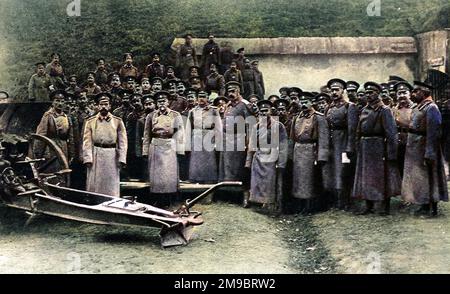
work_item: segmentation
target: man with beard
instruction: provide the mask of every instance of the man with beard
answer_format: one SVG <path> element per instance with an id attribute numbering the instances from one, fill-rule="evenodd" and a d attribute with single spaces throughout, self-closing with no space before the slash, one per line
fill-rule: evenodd
<path id="1" fill-rule="evenodd" d="M 165 66 L 160 63 L 160 53 L 156 52 L 152 54 L 152 63 L 148 65 L 147 66 L 145 72 L 147 77 L 152 80 L 156 77 L 163 79 L 167 78 L 166 77 L 166 70 Z"/>
<path id="2" fill-rule="evenodd" d="M 245 60 L 244 58 L 244 68 L 242 71 L 243 80 L 244 84 L 243 86 L 244 92 L 243 99 L 248 99 L 251 94 L 255 94 L 256 92 L 257 86 L 255 72 L 251 66 L 250 60 L 246 58 Z"/>
<path id="3" fill-rule="evenodd" d="M 123 90 L 120 94 L 119 96 L 121 101 L 121 106 L 115 109 L 112 114 L 115 116 L 119 117 L 124 122 L 125 122 L 128 116 L 133 110 L 134 109 L 130 102 L 130 96 L 134 93 L 128 90 Z"/>
<path id="4" fill-rule="evenodd" d="M 28 88 L 28 96 L 30 101 L 48 101 L 49 95 L 49 88 L 52 84 L 50 77 L 45 71 L 45 65 L 42 61 L 36 64 L 36 73 L 32 75 L 29 81 Z"/>
<path id="5" fill-rule="evenodd" d="M 290 100 L 291 102 L 290 107 L 288 111 L 291 118 L 295 117 L 299 112 L 300 111 L 299 102 L 299 97 L 303 91 L 300 88 L 296 87 L 291 87 L 288 91 L 289 102 Z"/>
<path id="6" fill-rule="evenodd" d="M 167 66 L 166 69 L 167 69 L 166 73 L 166 77 L 164 81 L 164 83 L 168 83 L 170 81 L 180 81 L 180 79 L 176 77 L 175 72 L 175 68 L 172 66 Z"/>
<path id="7" fill-rule="evenodd" d="M 217 64 L 213 63 L 210 66 L 210 74 L 206 77 L 205 82 L 205 90 L 210 93 L 217 93 L 219 97 L 225 94 L 225 80 L 223 76 L 218 73 L 218 68 Z"/>
<path id="8" fill-rule="evenodd" d="M 100 93 L 101 92 L 101 88 L 95 83 L 95 73 L 93 72 L 89 72 L 87 75 L 86 86 L 85 84 L 84 88 L 87 92 L 87 95 L 95 95 Z"/>
<path id="9" fill-rule="evenodd" d="M 163 88 L 163 79 L 159 77 L 156 77 L 152 79 L 152 94 L 156 94 L 154 93 L 161 91 Z"/>
<path id="10" fill-rule="evenodd" d="M 334 78 L 327 83 L 327 87 L 331 90 L 331 94 L 332 102 L 325 112 L 326 117 L 329 125 L 330 133 L 330 157 L 327 163 L 324 167 L 325 169 L 324 173 L 325 177 L 324 182 L 324 186 L 326 191 L 331 193 L 332 197 L 332 204 L 335 208 L 342 209 L 348 208 L 350 204 L 350 190 L 353 183 L 354 174 L 348 173 L 348 165 L 355 152 L 355 133 L 358 122 L 358 115 L 356 106 L 353 103 L 345 101 L 343 94 L 346 84 L 343 80 Z"/>
<path id="11" fill-rule="evenodd" d="M 257 60 L 255 60 L 251 62 L 252 68 L 254 72 L 255 78 L 256 87 L 255 90 L 255 94 L 257 94 L 260 99 L 264 99 L 265 91 L 264 80 L 262 72 L 261 72 L 258 67 L 259 65 L 259 61 Z"/>
<path id="12" fill-rule="evenodd" d="M 210 106 L 208 96 L 199 94 L 198 103 L 188 114 L 186 128 L 187 149 L 190 153 L 188 173 L 188 178 L 190 182 L 199 183 L 217 183 L 218 177 L 218 171 L 216 155 L 217 146 L 222 147 L 222 132 L 223 128 L 221 118 L 217 108 Z"/>
<path id="13" fill-rule="evenodd" d="M 137 67 L 136 68 L 133 64 L 133 54 L 131 53 L 125 53 L 123 57 L 124 61 L 124 63 L 122 67 L 120 68 L 119 73 L 120 76 L 123 81 L 126 77 L 133 76 L 136 80 L 139 74 Z"/>
<path id="14" fill-rule="evenodd" d="M 185 43 L 179 47 L 177 54 L 176 65 L 179 71 L 180 75 L 182 81 L 187 82 L 190 76 L 189 71 L 190 66 L 198 66 L 197 60 L 197 56 L 195 48 L 192 43 L 193 35 L 189 34 L 184 35 Z"/>
<path id="15" fill-rule="evenodd" d="M 203 83 L 199 77 L 191 77 L 189 80 L 189 86 L 194 89 L 198 91 L 203 90 L 204 90 L 204 86 Z"/>
<path id="16" fill-rule="evenodd" d="M 180 80 L 176 83 L 177 87 L 177 94 L 180 96 L 185 97 L 186 93 L 186 86 L 184 82 Z"/>
<path id="17" fill-rule="evenodd" d="M 248 107 L 252 115 L 257 117 L 259 112 L 259 108 L 257 104 L 260 99 L 261 98 L 256 95 L 257 94 L 253 94 L 248 97 L 248 103 L 249 101 Z"/>
<path id="18" fill-rule="evenodd" d="M 70 75 L 68 81 L 69 85 L 70 86 L 65 89 L 66 93 L 73 95 L 76 98 L 80 97 L 81 89 L 79 86 L 78 88 L 77 77 L 76 75 Z"/>
<path id="19" fill-rule="evenodd" d="M 385 215 L 390 213 L 390 197 L 400 195 L 401 182 L 396 160 L 397 160 L 398 135 L 395 120 L 391 110 L 385 105 L 384 105 L 379 97 L 382 88 L 379 84 L 372 82 L 367 82 L 364 86 L 366 93 L 368 105 L 363 110 L 360 117 L 357 132 L 357 137 L 358 143 L 356 172 L 352 196 L 355 198 L 365 200 L 366 204 L 366 208 L 361 214 L 365 215 L 374 212 L 375 203 L 383 203 L 383 209 L 380 213 Z"/>
<path id="20" fill-rule="evenodd" d="M 315 95 L 313 99 L 312 100 L 313 106 L 315 110 L 323 114 L 324 114 L 328 106 L 328 102 L 327 101 L 331 100 L 331 98 L 328 94 L 324 93 L 320 93 L 316 95 Z"/>
<path id="21" fill-rule="evenodd" d="M 52 107 L 46 112 L 45 112 L 36 130 L 36 134 L 45 136 L 54 141 L 58 147 L 60 147 L 69 162 L 75 157 L 74 128 L 68 116 L 64 112 L 67 93 L 62 90 L 57 90 L 49 94 L 52 101 Z M 39 142 L 36 142 L 34 147 L 36 151 L 34 152 L 44 158 L 50 159 L 49 151 Z"/>
<path id="22" fill-rule="evenodd" d="M 169 81 L 167 85 L 168 92 L 170 96 L 169 97 L 169 108 L 174 111 L 180 113 L 187 107 L 187 103 L 186 98 L 179 95 L 178 96 L 177 89 L 177 85 L 176 81 Z"/>
<path id="23" fill-rule="evenodd" d="M 367 100 L 365 95 L 365 91 L 361 90 L 357 92 L 356 103 L 357 108 L 358 112 L 358 118 L 361 113 L 363 108 L 366 106 L 367 106 Z"/>
<path id="24" fill-rule="evenodd" d="M 194 89 L 191 88 L 187 90 L 187 94 L 186 98 L 187 102 L 187 106 L 186 109 L 181 112 L 181 114 L 183 117 L 183 118 L 188 116 L 189 112 L 196 106 L 197 100 L 197 96 L 198 94 L 202 94 L 202 98 L 204 98 L 208 99 L 208 97 L 207 93 L 203 91 L 199 92 L 198 92 Z"/>
<path id="25" fill-rule="evenodd" d="M 232 82 L 237 82 L 242 85 L 244 85 L 244 80 L 242 79 L 242 75 L 241 71 L 237 68 L 237 64 L 236 61 L 232 61 L 230 65 L 230 68 L 224 73 L 223 78 L 225 79 L 225 83 Z M 244 92 L 244 90 L 241 85 L 241 92 Z"/>
<path id="26" fill-rule="evenodd" d="M 127 76 L 125 79 L 124 89 L 132 93 L 136 92 L 136 78 L 132 76 Z"/>
<path id="27" fill-rule="evenodd" d="M 222 120 L 224 119 L 227 106 L 229 102 L 229 101 L 226 97 L 222 96 L 218 96 L 220 97 L 215 98 L 213 102 L 213 104 L 218 110 L 220 116 Z"/>
<path id="28" fill-rule="evenodd" d="M 409 83 L 405 81 L 406 82 L 398 82 L 395 86 L 395 90 L 397 94 L 397 98 L 398 104 L 393 110 L 395 120 L 397 124 L 399 141 L 398 148 L 398 164 L 401 176 L 403 176 L 406 147 L 409 127 L 413 110 L 413 104 L 411 100 L 411 92 L 413 88 Z"/>
<path id="29" fill-rule="evenodd" d="M 143 144 L 143 156 L 148 158 L 150 188 L 150 192 L 156 194 L 177 194 L 179 190 L 179 174 L 178 169 L 177 154 L 184 155 L 185 145 L 185 135 L 183 123 L 181 116 L 178 112 L 172 110 L 168 107 L 170 94 L 166 91 L 161 91 L 155 94 L 155 98 L 157 103 L 157 109 L 151 114 L 147 116 L 145 124 Z"/>
<path id="30" fill-rule="evenodd" d="M 144 76 L 141 80 L 141 94 L 144 95 L 148 95 L 152 93 L 151 84 L 149 78 L 145 77 Z"/>
<path id="31" fill-rule="evenodd" d="M 64 70 L 60 62 L 60 56 L 58 53 L 54 53 L 52 54 L 51 55 L 51 61 L 46 67 L 46 71 L 49 76 L 50 76 L 51 84 L 53 85 L 54 89 L 65 89 L 66 87 L 66 80 Z"/>
<path id="32" fill-rule="evenodd" d="M 117 73 L 113 73 L 109 75 L 110 82 L 109 93 L 111 94 L 112 98 L 111 105 L 111 109 L 114 110 L 121 105 L 121 101 L 120 94 L 123 90 L 122 86 L 121 85 L 120 75 Z"/>
<path id="33" fill-rule="evenodd" d="M 240 85 L 235 82 L 231 82 L 226 85 L 229 102 L 226 108 L 224 115 L 223 132 L 224 141 L 223 152 L 220 153 L 219 172 L 219 181 L 243 181 L 244 189 L 246 191 L 245 187 L 248 187 L 249 177 L 248 170 L 245 169 L 246 155 L 246 148 L 247 132 L 249 128 L 246 119 L 251 115 L 249 110 L 243 101 L 243 99 L 240 93 Z M 249 193 L 245 192 L 244 197 L 244 207 L 248 206 Z"/>
<path id="34" fill-rule="evenodd" d="M 428 214 L 431 207 L 432 216 L 436 216 L 438 212 L 438 201 L 448 201 L 448 190 L 444 167 L 444 162 L 440 142 L 440 135 L 442 120 L 441 114 L 431 95 L 433 87 L 423 82 L 415 81 L 411 97 L 417 105 L 414 107 L 409 127 L 404 166 L 404 174 L 402 186 L 402 196 L 405 201 L 422 206 L 417 212 L 419 214 Z"/>
<path id="35" fill-rule="evenodd" d="M 389 84 L 385 83 L 380 84 L 382 90 L 380 94 L 380 97 L 384 105 L 388 106 L 391 110 L 392 108 L 394 103 L 392 98 L 389 94 Z"/>
<path id="36" fill-rule="evenodd" d="M 346 90 L 349 101 L 353 103 L 356 103 L 357 96 L 357 92 L 360 86 L 359 83 L 358 83 L 354 81 L 347 81 Z"/>
<path id="37" fill-rule="evenodd" d="M 104 58 L 98 58 L 96 62 L 97 67 L 95 71 L 95 82 L 103 91 L 107 89 L 108 85 L 108 73 L 106 67 L 106 63 Z"/>
<path id="38" fill-rule="evenodd" d="M 203 76 L 207 76 L 210 74 L 210 70 L 211 64 L 218 64 L 219 62 L 219 58 L 220 48 L 218 44 L 214 41 L 215 36 L 211 33 L 209 33 L 208 36 L 208 41 L 204 46 L 202 52 L 202 60 Z"/>
<path id="39" fill-rule="evenodd" d="M 313 107 L 312 99 L 313 95 L 307 92 L 302 92 L 299 103 L 301 111 L 293 120 L 290 137 L 294 144 L 293 154 L 292 193 L 292 198 L 300 200 L 300 211 L 303 213 L 310 213 L 316 210 L 321 199 L 319 199 L 321 194 L 320 185 L 318 182 L 321 167 L 329 160 L 329 128 L 324 114 L 317 112 Z"/>
<path id="40" fill-rule="evenodd" d="M 86 120 L 83 138 L 83 162 L 87 168 L 87 176 L 86 191 L 93 192 L 118 197 L 120 197 L 120 169 L 125 167 L 128 144 L 125 126 L 121 118 L 113 115 L 110 112 L 111 107 L 110 103 L 112 96 L 108 93 L 100 93 L 96 95 L 96 101 L 99 110 L 98 114 Z"/>
<path id="41" fill-rule="evenodd" d="M 267 100 L 258 101 L 259 114 L 258 121 L 251 129 L 245 167 L 250 169 L 251 178 L 249 202 L 261 204 L 270 211 L 282 212 L 282 179 L 287 160 L 288 145 L 287 140 L 288 136 L 284 126 L 278 121 L 271 117 L 271 111 L 273 104 Z"/>
<path id="42" fill-rule="evenodd" d="M 135 93 L 130 96 L 131 104 L 133 110 L 129 113 L 126 119 L 125 124 L 127 134 L 128 142 L 128 147 L 127 160 L 128 164 L 127 168 L 122 171 L 125 177 L 133 179 L 139 179 L 142 175 L 143 167 L 138 157 L 141 153 L 142 145 L 138 136 L 138 132 L 137 128 L 138 122 L 142 115 L 143 108 L 141 99 L 143 95 Z"/>

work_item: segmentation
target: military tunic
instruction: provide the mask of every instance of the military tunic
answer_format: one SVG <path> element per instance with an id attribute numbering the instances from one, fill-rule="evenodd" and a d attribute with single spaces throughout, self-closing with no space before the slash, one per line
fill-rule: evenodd
<path id="1" fill-rule="evenodd" d="M 118 197 L 120 197 L 120 163 L 126 164 L 126 159 L 128 144 L 126 130 L 123 121 L 119 118 L 109 113 L 105 119 L 99 113 L 86 120 L 83 137 L 83 164 L 91 163 L 93 165 L 87 169 L 87 180 L 86 187 L 87 191 Z"/>
<path id="2" fill-rule="evenodd" d="M 246 155 L 247 134 L 249 127 L 246 123 L 241 124 L 238 122 L 243 122 L 251 115 L 249 110 L 242 100 L 235 103 L 231 103 L 228 105 L 224 114 L 223 133 L 224 140 L 220 150 L 224 150 L 220 153 L 219 170 L 219 181 L 248 181 L 248 174 L 245 169 Z"/>
<path id="3" fill-rule="evenodd" d="M 47 74 L 42 75 L 42 76 L 37 74 L 33 74 L 30 79 L 29 81 L 28 88 L 28 93 L 29 99 L 34 99 L 38 101 L 49 101 L 49 86 L 53 84 L 52 83 L 49 75 Z"/>
<path id="4" fill-rule="evenodd" d="M 278 203 L 281 199 L 281 184 L 282 178 L 277 169 L 283 169 L 286 167 L 288 146 L 287 141 L 288 136 L 285 127 L 279 122 L 272 118 L 267 122 L 258 122 L 252 129 L 250 133 L 249 143 L 246 162 L 246 167 L 251 167 L 250 192 L 250 196 L 249 201 L 257 203 L 268 204 L 273 204 Z"/>
<path id="5" fill-rule="evenodd" d="M 150 184 L 150 192 L 155 193 L 168 194 L 178 192 L 179 186 L 179 169 L 177 159 L 177 154 L 184 154 L 185 135 L 183 123 L 180 113 L 167 109 L 166 113 L 157 110 L 147 116 L 144 129 L 143 150 L 143 156 L 148 156 L 148 164 Z"/>
<path id="6" fill-rule="evenodd" d="M 292 197 L 300 199 L 311 199 L 317 197 L 320 193 L 319 184 L 321 171 L 318 162 L 327 162 L 329 159 L 329 128 L 326 119 L 323 114 L 314 110 L 302 112 L 293 120 L 292 124 L 290 137 L 294 143 L 292 181 Z"/>
<path id="7" fill-rule="evenodd" d="M 182 97 L 177 94 L 175 98 L 169 98 L 169 107 L 170 109 L 179 113 L 186 109 L 188 103 L 187 102 L 186 98 Z"/>
<path id="8" fill-rule="evenodd" d="M 241 71 L 238 69 L 234 70 L 230 69 L 224 73 L 225 84 L 231 81 L 239 82 L 240 86 L 241 93 L 244 93 L 243 84 L 243 79 Z"/>
<path id="9" fill-rule="evenodd" d="M 357 130 L 358 143 L 356 172 L 352 196 L 361 199 L 375 201 L 382 201 L 389 197 L 396 196 L 400 194 L 401 181 L 399 171 L 395 161 L 397 161 L 398 136 L 396 123 L 391 110 L 381 102 L 374 105 L 368 105 L 362 111 Z"/>
<path id="10" fill-rule="evenodd" d="M 145 72 L 147 77 L 151 80 L 156 77 L 159 77 L 164 80 L 166 76 L 166 70 L 164 65 L 157 63 L 152 63 L 148 65 L 147 66 Z"/>
<path id="11" fill-rule="evenodd" d="M 402 185 L 402 196 L 404 200 L 416 204 L 428 204 L 431 202 L 448 201 L 448 191 L 446 178 L 444 168 L 444 161 L 439 141 L 442 118 L 439 110 L 437 106 L 433 101 L 431 97 L 429 97 L 413 108 L 406 148 L 404 174 Z M 430 167 L 424 163 L 425 159 L 432 160 L 433 162 Z"/>
<path id="12" fill-rule="evenodd" d="M 344 187 L 344 166 L 342 158 L 343 153 L 354 153 L 355 149 L 355 135 L 358 122 L 358 115 L 356 106 L 353 103 L 344 101 L 340 101 L 338 102 L 333 102 L 326 111 L 325 115 L 327 119 L 330 131 L 330 157 L 327 163 L 324 167 L 324 183 L 326 191 L 337 190 L 342 190 Z M 346 183 L 346 185 L 351 185 L 354 183 Z"/>
<path id="13" fill-rule="evenodd" d="M 393 111 L 399 134 L 398 159 L 398 164 L 401 176 L 403 175 L 405 155 L 408 133 L 409 125 L 411 120 L 412 110 L 412 105 L 400 108 L 396 107 Z"/>
<path id="14" fill-rule="evenodd" d="M 179 49 L 177 53 L 177 66 L 181 74 L 180 75 L 181 79 L 186 83 L 189 79 L 190 72 L 189 71 L 190 67 L 194 66 L 198 66 L 197 61 L 196 51 L 194 47 L 189 45 L 184 44 L 179 47 Z"/>
<path id="15" fill-rule="evenodd" d="M 257 86 L 255 72 L 252 68 L 244 68 L 242 71 L 243 80 L 244 96 L 245 99 L 248 99 L 249 96 L 256 93 Z"/>
<path id="16" fill-rule="evenodd" d="M 136 67 L 132 65 L 125 64 L 120 68 L 119 73 L 119 74 L 122 80 L 129 76 L 134 77 L 136 80 L 139 74 L 137 67 Z"/>
<path id="17" fill-rule="evenodd" d="M 217 108 L 209 106 L 202 108 L 197 106 L 188 113 L 187 120 L 186 135 L 187 143 L 190 147 L 189 174 L 189 181 L 197 183 L 216 183 L 218 179 L 218 169 L 216 155 L 216 145 L 222 146 L 222 129 L 223 131 L 222 121 L 218 112 Z"/>
<path id="18" fill-rule="evenodd" d="M 50 77 L 51 83 L 54 87 L 56 89 L 65 89 L 66 87 L 65 81 L 66 82 L 63 68 L 61 64 L 50 63 L 46 66 L 46 71 L 47 73 Z"/>
<path id="19" fill-rule="evenodd" d="M 255 94 L 257 94 L 260 99 L 264 99 L 265 91 L 264 80 L 262 72 L 258 70 L 254 69 L 255 81 L 256 86 L 255 90 Z"/>
<path id="20" fill-rule="evenodd" d="M 205 90 L 209 92 L 214 92 L 218 94 L 220 96 L 224 96 L 225 94 L 225 80 L 223 76 L 216 73 L 215 74 L 211 74 L 206 77 L 205 82 Z"/>

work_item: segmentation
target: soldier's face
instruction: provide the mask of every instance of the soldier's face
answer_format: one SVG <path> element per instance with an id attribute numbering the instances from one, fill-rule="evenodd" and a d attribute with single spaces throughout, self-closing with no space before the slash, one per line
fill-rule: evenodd
<path id="1" fill-rule="evenodd" d="M 60 59 L 59 55 L 54 55 L 52 61 L 54 63 L 59 63 Z"/>
<path id="2" fill-rule="evenodd" d="M 141 98 L 134 98 L 133 97 L 132 102 L 133 107 L 137 108 L 142 109 L 142 105 L 140 99 Z"/>
<path id="3" fill-rule="evenodd" d="M 255 69 L 258 69 L 259 64 L 258 63 L 254 63 L 253 65 L 252 63 L 252 67 Z"/>
<path id="4" fill-rule="evenodd" d="M 283 106 L 281 106 L 277 108 L 278 113 L 281 117 L 282 116 L 286 115 L 287 112 L 285 107 Z"/>
<path id="5" fill-rule="evenodd" d="M 146 91 L 150 90 L 151 89 L 151 85 L 149 81 L 148 80 L 144 80 L 141 84 L 142 89 Z"/>
<path id="6" fill-rule="evenodd" d="M 208 98 L 206 97 L 199 97 L 198 100 L 198 106 L 202 108 L 206 107 L 208 104 Z"/>
<path id="7" fill-rule="evenodd" d="M 408 102 L 409 99 L 410 101 L 411 96 L 411 92 L 407 90 L 399 90 L 397 93 L 397 98 L 399 102 Z"/>
<path id="8" fill-rule="evenodd" d="M 88 75 L 87 80 L 88 83 L 92 83 L 91 84 L 95 82 L 95 77 L 92 75 Z"/>
<path id="9" fill-rule="evenodd" d="M 109 100 L 105 100 L 100 100 L 98 107 L 99 111 L 101 115 L 106 116 L 110 110 L 111 108 Z"/>
<path id="10" fill-rule="evenodd" d="M 111 86 L 115 88 L 119 87 L 121 83 L 120 81 L 120 77 L 116 76 L 114 76 L 111 81 Z"/>
<path id="11" fill-rule="evenodd" d="M 158 80 L 157 80 L 153 83 L 152 88 L 154 91 L 158 91 L 162 90 L 162 83 Z"/>
<path id="12" fill-rule="evenodd" d="M 215 64 L 212 64 L 210 67 L 210 72 L 214 73 L 217 72 L 217 68 Z"/>
<path id="13" fill-rule="evenodd" d="M 230 64 L 230 68 L 233 70 L 236 70 L 237 68 L 237 64 L 234 62 Z"/>
<path id="14" fill-rule="evenodd" d="M 170 77 L 174 77 L 175 75 L 175 73 L 173 69 L 171 68 L 170 67 L 167 71 L 167 75 Z"/>
<path id="15" fill-rule="evenodd" d="M 155 103 L 151 101 L 148 101 L 144 103 L 144 110 L 147 114 L 148 113 L 152 112 L 155 108 Z"/>
<path id="16" fill-rule="evenodd" d="M 320 112 L 324 113 L 326 108 L 328 104 L 327 104 L 326 100 L 321 100 L 317 102 L 317 110 Z"/>
<path id="17" fill-rule="evenodd" d="M 45 71 L 45 69 L 43 65 L 39 65 L 37 68 L 37 72 L 39 75 L 43 75 Z"/>
<path id="18" fill-rule="evenodd" d="M 175 85 L 172 85 L 169 87 L 169 91 L 168 91 L 171 95 L 175 95 L 177 91 L 176 87 Z"/>
<path id="19" fill-rule="evenodd" d="M 185 39 L 185 43 L 189 45 L 192 44 L 192 37 L 191 36 L 187 36 Z"/>
<path id="20" fill-rule="evenodd" d="M 371 103 L 377 100 L 378 98 L 379 100 L 379 93 L 375 91 L 371 90 L 367 90 L 365 93 L 367 98 L 367 100 L 370 104 Z"/>
<path id="21" fill-rule="evenodd" d="M 252 104 L 256 104 L 258 101 L 259 100 L 255 97 L 253 97 L 249 99 L 249 102 Z"/>
<path id="22" fill-rule="evenodd" d="M 299 99 L 298 94 L 291 94 L 290 97 L 289 97 L 292 102 L 293 103 L 298 105 L 299 103 Z"/>
<path id="23" fill-rule="evenodd" d="M 167 95 L 164 95 L 160 97 L 157 102 L 157 106 L 159 110 L 163 112 L 166 111 L 166 110 L 168 106 L 168 99 Z"/>
<path id="24" fill-rule="evenodd" d="M 188 104 L 190 105 L 194 105 L 195 103 L 196 98 L 195 94 L 188 94 L 187 99 Z"/>
<path id="25" fill-rule="evenodd" d="M 63 95 L 61 94 L 57 94 L 54 98 L 52 104 L 53 108 L 57 111 L 63 111 L 65 107 L 65 99 Z"/>
<path id="26" fill-rule="evenodd" d="M 196 68 L 192 68 L 190 72 L 191 76 L 198 76 L 198 69 Z"/>
<path id="27" fill-rule="evenodd" d="M 152 61 L 155 63 L 159 63 L 160 61 L 160 57 L 158 55 L 154 55 L 156 56 L 153 56 Z"/>
<path id="28" fill-rule="evenodd" d="M 331 90 L 331 95 L 333 100 L 337 100 L 342 98 L 343 92 L 344 91 L 343 88 L 337 87 L 333 87 Z"/>
<path id="29" fill-rule="evenodd" d="M 350 101 L 353 102 L 356 100 L 357 93 L 356 90 L 347 90 L 347 95 Z"/>
<path id="30" fill-rule="evenodd" d="M 78 101 L 79 106 L 81 107 L 85 107 L 87 105 L 88 101 L 86 96 L 85 95 L 81 95 Z"/>
<path id="31" fill-rule="evenodd" d="M 128 55 L 125 60 L 126 63 L 130 65 L 131 63 L 132 65 L 133 60 L 131 56 Z"/>
<path id="32" fill-rule="evenodd" d="M 105 69 L 105 62 L 102 60 L 100 60 L 97 65 L 98 69 L 102 70 Z"/>
<path id="33" fill-rule="evenodd" d="M 128 95 L 124 95 L 122 99 L 122 104 L 125 106 L 129 106 L 130 102 L 129 97 Z"/>
<path id="34" fill-rule="evenodd" d="M 239 94 L 239 90 L 236 88 L 230 88 L 228 91 L 228 98 L 233 101 L 236 101 L 238 98 Z"/>
<path id="35" fill-rule="evenodd" d="M 75 78 L 71 78 L 69 81 L 69 86 L 73 88 L 75 88 L 77 85 L 77 80 Z"/>
<path id="36" fill-rule="evenodd" d="M 179 95 L 184 95 L 185 90 L 186 90 L 184 86 L 185 85 L 180 84 L 179 86 L 178 84 L 177 91 Z"/>
<path id="37" fill-rule="evenodd" d="M 128 81 L 126 85 L 127 87 L 127 89 L 132 90 L 134 90 L 135 86 L 135 82 L 133 81 Z"/>
<path id="38" fill-rule="evenodd" d="M 311 108 L 312 106 L 312 104 L 310 100 L 308 99 L 301 99 L 300 101 L 299 99 L 299 104 L 302 110 L 307 110 Z"/>

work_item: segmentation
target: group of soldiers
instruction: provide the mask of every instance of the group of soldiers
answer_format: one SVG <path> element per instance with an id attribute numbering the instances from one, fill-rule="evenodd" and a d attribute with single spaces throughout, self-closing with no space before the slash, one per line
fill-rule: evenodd
<path id="1" fill-rule="evenodd" d="M 282 87 L 277 95 L 271 95 L 266 99 L 253 88 L 246 96 L 246 81 L 235 77 L 211 86 L 210 77 L 219 76 L 217 60 L 211 56 L 217 53 L 213 38 L 205 45 L 203 62 L 211 65 L 203 68 L 203 73 L 209 69 L 205 84 L 188 83 L 175 77 L 175 68 L 162 66 L 156 53 L 137 86 L 136 77 L 140 73 L 132 64 L 132 54 L 125 54 L 125 63 L 118 73 L 100 74 L 104 60 L 99 60 L 97 71 L 88 75 L 87 86 L 78 88 L 76 77 L 71 76 L 67 88 L 62 77 L 49 83 L 54 86 L 49 95 L 53 105 L 44 115 L 37 129 L 37 133 L 51 138 L 60 146 L 72 165 L 74 182 L 92 192 L 120 196 L 120 178 L 138 179 L 150 182 L 150 195 L 174 195 L 178 193 L 180 179 L 196 183 L 215 183 L 223 181 L 243 181 L 245 208 L 257 202 L 270 210 L 286 212 L 291 211 L 309 213 L 332 208 L 349 210 L 354 208 L 356 200 L 365 200 L 365 208 L 358 213 L 367 214 L 376 212 L 387 215 L 390 211 L 390 197 L 401 196 L 405 203 L 420 205 L 417 214 L 437 215 L 437 202 L 449 200 L 440 141 L 442 120 L 441 113 L 431 97 L 432 85 L 417 81 L 412 85 L 400 77 L 391 76 L 387 83 L 366 82 L 362 87 L 355 81 L 331 80 L 317 92 L 306 92 L 297 87 Z M 179 56 L 196 55 L 189 40 L 192 36 L 186 36 L 186 44 L 180 48 Z M 38 64 L 37 75 L 45 73 L 44 64 Z M 200 68 L 185 63 L 199 75 Z M 224 76 L 238 63 L 234 60 Z M 153 74 L 157 72 L 164 72 L 163 76 Z M 97 84 L 99 79 L 107 84 Z"/>

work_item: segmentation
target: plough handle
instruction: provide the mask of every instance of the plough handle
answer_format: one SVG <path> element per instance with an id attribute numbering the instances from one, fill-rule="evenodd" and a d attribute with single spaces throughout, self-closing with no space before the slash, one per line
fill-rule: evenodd
<path id="1" fill-rule="evenodd" d="M 219 188 L 226 186 L 242 186 L 242 182 L 236 181 L 224 181 L 226 182 L 221 182 L 214 185 L 199 195 L 195 198 L 191 200 L 187 200 L 185 206 L 188 209 L 195 205 L 197 203 L 201 200 L 207 196 L 213 191 Z"/>

